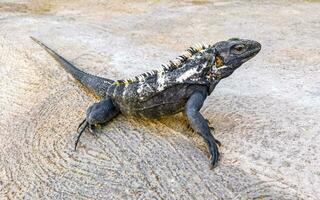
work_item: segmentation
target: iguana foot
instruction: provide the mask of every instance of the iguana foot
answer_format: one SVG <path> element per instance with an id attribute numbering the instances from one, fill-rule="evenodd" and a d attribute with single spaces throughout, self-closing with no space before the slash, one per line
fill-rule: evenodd
<path id="1" fill-rule="evenodd" d="M 216 144 L 220 147 L 222 146 L 222 144 L 219 140 L 215 139 L 214 139 Z M 187 128 L 189 130 L 195 132 L 189 124 L 188 123 Z M 209 127 L 213 132 L 214 130 L 214 128 L 209 126 Z"/>
<path id="2" fill-rule="evenodd" d="M 109 121 L 113 118 L 118 114 L 119 114 L 119 109 L 115 107 L 112 101 L 109 97 L 106 97 L 106 98 L 97 103 L 95 103 L 87 109 L 86 118 L 79 125 L 77 130 L 78 134 L 79 134 L 75 143 L 75 150 L 82 134 L 87 127 L 89 128 L 89 131 L 92 135 L 97 136 L 95 132 L 96 127 Z"/>
<path id="3" fill-rule="evenodd" d="M 77 146 L 79 142 L 80 138 L 82 134 L 85 130 L 87 128 L 88 128 L 90 133 L 97 138 L 98 137 L 96 131 L 95 133 L 96 126 L 92 124 L 88 123 L 87 119 L 84 119 L 79 125 L 77 129 L 78 136 L 77 137 L 77 141 L 76 139 L 74 150 L 76 151 Z"/>
<path id="4" fill-rule="evenodd" d="M 77 137 L 75 144 L 74 150 L 76 151 L 77 145 L 79 142 L 80 138 L 82 134 L 88 126 L 89 124 L 85 118 L 79 125 L 77 129 L 78 136 Z"/>
<path id="5" fill-rule="evenodd" d="M 215 143 L 208 145 L 209 147 L 209 151 L 211 155 L 210 158 L 210 169 L 211 169 L 215 168 L 219 160 L 220 156 L 220 155 L 217 144 L 220 146 L 221 144 L 220 141 L 219 143 Z M 219 144 L 220 142 L 220 145 Z"/>

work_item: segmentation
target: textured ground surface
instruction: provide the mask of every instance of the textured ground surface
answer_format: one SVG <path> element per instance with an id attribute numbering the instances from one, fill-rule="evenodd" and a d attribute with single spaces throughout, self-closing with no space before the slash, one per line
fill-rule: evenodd
<path id="1" fill-rule="evenodd" d="M 44 1 L 0 1 L 0 199 L 48 199 L 178 199 L 320 199 L 320 122 L 320 3 L 315 1 L 298 1 L 265 3 L 253 1 L 234 2 L 224 1 L 186 1 L 182 3 L 152 1 L 148 3 L 138 1 L 127 3 L 120 1 L 106 4 L 100 2 L 48 3 Z M 177 56 L 187 47 L 198 42 L 211 43 L 233 37 L 244 37 L 260 41 L 263 48 L 259 55 L 236 71 L 233 75 L 219 84 L 215 91 L 207 100 L 202 112 L 216 129 L 216 137 L 224 144 L 221 149 L 222 159 L 218 167 L 213 171 L 209 171 L 207 150 L 202 138 L 188 130 L 186 120 L 182 114 L 157 121 L 148 121 L 120 116 L 98 132 L 98 138 L 85 133 L 77 152 L 73 151 L 76 127 L 83 117 L 86 109 L 95 100 L 83 92 L 78 86 L 47 53 L 29 39 L 30 34 L 40 39 L 80 67 L 92 73 L 111 78 L 124 78 L 158 67 L 161 63 Z"/>

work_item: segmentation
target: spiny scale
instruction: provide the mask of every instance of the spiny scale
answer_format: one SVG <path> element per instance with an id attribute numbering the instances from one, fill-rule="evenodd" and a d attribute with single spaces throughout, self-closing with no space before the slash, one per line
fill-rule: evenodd
<path id="1" fill-rule="evenodd" d="M 129 79 L 118 80 L 113 83 L 116 85 L 123 85 L 121 84 L 127 85 L 131 83 L 145 80 L 148 77 L 155 75 L 155 74 L 164 72 L 181 67 L 183 63 L 184 63 L 195 54 L 209 47 L 201 43 L 197 44 L 188 48 L 185 52 L 185 53 L 179 56 L 175 59 L 168 62 L 170 63 L 166 64 L 162 64 L 160 69 L 156 70 L 153 70 L 149 72 L 146 72 L 144 73 Z"/>

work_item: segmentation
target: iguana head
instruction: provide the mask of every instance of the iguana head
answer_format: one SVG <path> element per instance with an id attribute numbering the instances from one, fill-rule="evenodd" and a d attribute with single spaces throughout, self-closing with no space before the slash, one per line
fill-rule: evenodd
<path id="1" fill-rule="evenodd" d="M 240 39 L 236 38 L 233 38 L 226 41 L 222 41 L 217 43 L 213 46 L 215 53 L 215 64 L 212 69 L 213 76 L 219 76 L 220 78 L 224 78 L 228 76 L 233 73 L 233 71 L 239 67 L 244 63 L 255 56 L 259 52 L 261 48 L 261 43 L 251 40 Z"/>

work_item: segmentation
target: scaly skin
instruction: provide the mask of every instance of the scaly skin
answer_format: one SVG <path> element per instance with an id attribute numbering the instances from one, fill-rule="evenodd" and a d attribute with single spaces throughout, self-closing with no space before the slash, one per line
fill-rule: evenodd
<path id="1" fill-rule="evenodd" d="M 208 46 L 202 45 L 191 47 L 185 53 L 158 70 L 154 70 L 129 79 L 115 81 L 85 73 L 73 65 L 54 51 L 36 39 L 32 37 L 31 38 L 40 45 L 62 65 L 65 70 L 97 96 L 102 99 L 88 108 L 86 117 L 78 127 L 79 134 L 75 145 L 75 149 L 84 130 L 88 127 L 91 133 L 96 126 L 106 123 L 121 113 L 129 115 L 133 115 L 148 118 L 157 118 L 182 112 L 186 114 L 190 127 L 196 132 L 201 135 L 207 144 L 211 156 L 210 158 L 212 168 L 218 163 L 219 155 L 217 144 L 221 144 L 213 136 L 206 120 L 199 111 L 205 100 L 212 92 L 219 81 L 229 76 L 239 67 L 245 62 L 252 58 L 260 51 L 261 45 L 256 41 L 234 38 Z"/>

